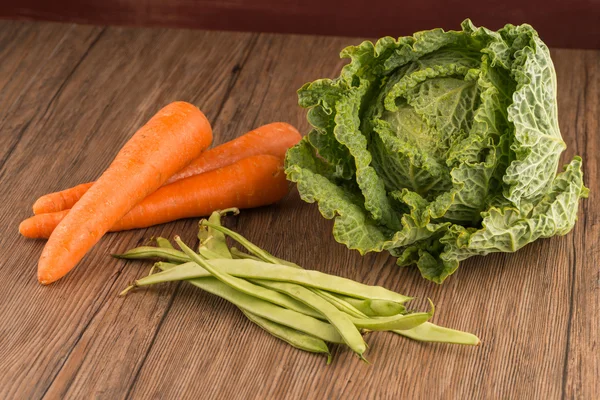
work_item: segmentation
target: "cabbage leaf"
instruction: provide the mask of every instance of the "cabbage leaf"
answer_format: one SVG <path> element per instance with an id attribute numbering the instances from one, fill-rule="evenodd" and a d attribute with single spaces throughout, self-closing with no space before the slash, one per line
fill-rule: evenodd
<path id="1" fill-rule="evenodd" d="M 548 49 L 530 25 L 508 25 L 496 32 L 474 25 L 466 19 L 460 31 L 429 30 L 396 39 L 385 37 L 374 43 L 368 41 L 342 50 L 341 57 L 350 59 L 336 79 L 321 79 L 304 85 L 298 92 L 300 106 L 308 109 L 307 118 L 313 129 L 299 144 L 289 150 L 286 157 L 286 174 L 297 186 L 303 201 L 316 202 L 324 218 L 334 219 L 333 234 L 337 241 L 361 253 L 387 251 L 398 258 L 398 265 L 416 264 L 425 279 L 441 283 L 458 268 L 459 262 L 469 257 L 497 252 L 513 252 L 538 239 L 567 234 L 574 227 L 580 198 L 587 197 L 588 190 L 584 185 L 580 157 L 575 157 L 558 175 L 559 158 L 566 147 L 558 126 L 556 73 Z"/>

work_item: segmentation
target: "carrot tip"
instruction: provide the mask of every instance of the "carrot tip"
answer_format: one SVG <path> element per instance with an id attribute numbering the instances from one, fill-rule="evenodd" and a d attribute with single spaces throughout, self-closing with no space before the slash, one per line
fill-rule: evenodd
<path id="1" fill-rule="evenodd" d="M 38 277 L 38 282 L 43 285 L 48 285 L 52 283 L 53 283 L 53 281 Z"/>

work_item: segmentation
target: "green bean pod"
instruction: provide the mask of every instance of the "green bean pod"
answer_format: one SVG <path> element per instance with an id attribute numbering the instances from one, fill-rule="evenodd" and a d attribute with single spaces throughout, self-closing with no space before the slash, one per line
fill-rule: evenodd
<path id="1" fill-rule="evenodd" d="M 335 296 L 348 303 L 358 310 L 359 310 L 368 317 L 374 317 L 391 316 L 406 313 L 406 307 L 400 303 L 387 300 L 373 299 L 359 299 L 338 294 L 332 294 Z"/>
<path id="2" fill-rule="evenodd" d="M 368 316 L 363 313 L 359 310 L 354 307 L 350 304 L 330 293 L 319 289 L 310 288 L 309 290 L 313 291 L 317 295 L 321 297 L 325 300 L 329 302 L 333 305 L 339 310 L 347 314 L 352 317 L 357 318 L 368 318 Z"/>
<path id="3" fill-rule="evenodd" d="M 243 309 L 240 309 L 248 319 L 272 335 L 286 342 L 296 348 L 309 352 L 327 354 L 327 364 L 331 363 L 332 356 L 325 342 L 322 340 L 315 337 L 279 324 L 251 313 Z"/>
<path id="4" fill-rule="evenodd" d="M 208 261 L 213 266 L 222 268 L 225 272 L 239 277 L 255 279 L 261 279 L 294 283 L 319 289 L 362 299 L 375 299 L 388 300 L 402 303 L 413 299 L 397 293 L 379 286 L 372 286 L 364 284 L 345 278 L 333 275 L 326 274 L 319 271 L 293 268 L 285 265 L 265 265 L 265 263 L 247 259 L 241 260 L 227 260 L 218 259 Z"/>
<path id="5" fill-rule="evenodd" d="M 257 280 L 256 282 L 267 287 L 277 290 L 313 308 L 326 317 L 329 322 L 336 328 L 346 344 L 356 353 L 362 358 L 367 347 L 360 332 L 349 317 L 344 313 L 338 310 L 336 307 L 313 292 L 297 284 L 261 280 Z"/>
<path id="6" fill-rule="evenodd" d="M 216 259 L 207 261 L 213 268 L 217 268 L 227 274 L 242 278 L 289 282 L 361 299 L 378 299 L 399 302 L 405 302 L 412 299 L 379 286 L 371 286 L 359 283 L 348 279 L 311 270 L 298 269 L 282 265 L 277 265 L 246 259 Z M 193 263 L 186 263 L 162 273 L 151 275 L 156 279 L 162 282 L 197 278 L 209 276 L 209 272 Z M 138 282 L 139 286 L 143 285 L 144 278 Z"/>
<path id="7" fill-rule="evenodd" d="M 408 330 L 393 330 L 392 332 L 409 338 L 417 341 L 447 343 L 467 345 L 479 345 L 480 341 L 478 337 L 470 333 L 439 326 L 429 322 L 426 322 Z"/>
<path id="8" fill-rule="evenodd" d="M 155 240 L 159 248 L 168 249 L 173 249 L 174 251 L 174 248 L 169 240 L 165 238 L 161 237 L 157 237 Z"/>
<path id="9" fill-rule="evenodd" d="M 254 255 L 264 261 L 269 263 L 276 264 L 284 265 L 296 268 L 303 268 L 295 264 L 278 258 L 272 255 L 266 251 L 257 246 L 241 235 L 219 224 L 215 224 L 209 221 L 204 220 L 200 224 L 208 226 L 225 234 L 229 236 L 236 241 L 241 244 L 249 251 Z"/>
<path id="10" fill-rule="evenodd" d="M 112 257 L 123 259 L 141 259 L 162 258 L 169 261 L 179 263 L 184 263 L 189 261 L 189 258 L 182 252 L 178 250 L 148 246 L 142 246 L 130 250 L 122 254 L 113 254 Z"/>
<path id="11" fill-rule="evenodd" d="M 202 278 L 187 280 L 193 285 L 218 296 L 245 310 L 274 322 L 278 323 L 319 338 L 327 342 L 336 343 L 344 343 L 343 339 L 335 328 L 329 323 L 295 311 L 283 308 L 267 301 L 243 293 L 234 289 L 213 277 Z"/>
<path id="12" fill-rule="evenodd" d="M 328 361 L 331 356 L 324 341 L 346 344 L 348 340 L 339 330 L 348 333 L 349 325 L 345 321 L 338 327 L 319 320 L 326 318 L 323 314 L 299 300 L 282 291 L 281 286 L 289 285 L 297 289 L 298 285 L 305 301 L 312 300 L 334 315 L 334 321 L 339 321 L 335 316 L 337 311 L 351 321 L 354 329 L 387 330 L 418 341 L 478 345 L 480 339 L 469 333 L 438 326 L 427 321 L 431 318 L 434 309 L 428 313 L 407 314 L 403 303 L 411 299 L 383 288 L 359 284 L 355 282 L 324 274 L 314 275 L 296 264 L 280 259 L 261 249 L 242 236 L 222 226 L 220 217 L 228 210 L 212 213 L 207 221 L 201 221 L 198 236 L 200 240 L 199 251 L 201 257 L 192 252 L 196 257 L 210 259 L 209 271 L 196 264 L 189 264 L 189 255 L 175 249 L 166 238 L 156 238 L 158 248 L 143 246 L 114 257 L 130 259 L 161 258 L 172 262 L 159 262 L 155 264 L 162 272 L 137 280 L 136 287 L 175 280 L 187 280 L 196 286 L 236 304 L 250 320 L 275 336 L 300 349 L 317 353 L 328 354 Z M 243 253 L 234 247 L 230 250 L 226 243 L 226 235 L 237 241 L 252 254 Z M 296 274 L 291 281 L 284 279 L 290 268 L 308 273 L 299 278 Z M 376 297 L 365 297 L 364 287 L 375 288 Z M 263 283 L 266 288 L 239 278 L 260 279 L 254 283 Z M 359 346 L 357 338 L 350 336 L 356 349 L 364 351 Z M 217 274 L 229 281 L 224 283 L 215 278 Z M 248 271 L 248 262 L 253 263 L 255 270 Z M 269 290 L 268 285 L 279 286 L 279 290 Z M 247 291 L 238 292 L 240 282 Z M 331 277 L 336 283 L 322 282 Z M 255 297 L 257 290 L 264 297 Z M 231 264 L 226 261 L 246 261 Z M 344 281 L 349 281 L 351 287 L 346 286 Z M 382 295 L 380 290 L 391 292 Z M 228 283 L 236 285 L 233 289 Z"/>
<path id="13" fill-rule="evenodd" d="M 275 304 L 294 311 L 318 318 L 320 314 L 311 308 L 299 301 L 277 291 L 266 288 L 228 274 L 213 266 L 202 258 L 190 248 L 176 235 L 175 240 L 183 251 L 198 267 L 202 268 L 210 274 L 225 284 L 241 292 Z"/>
<path id="14" fill-rule="evenodd" d="M 199 247 L 199 253 L 204 248 L 205 248 L 217 254 L 222 258 L 227 258 L 231 260 L 232 256 L 227 246 L 225 234 L 209 226 L 205 226 L 200 222 L 199 227 L 198 238 L 200 242 Z M 221 216 L 234 209 L 226 209 L 228 210 L 214 211 L 207 220 L 213 224 L 221 226 Z M 238 214 L 239 210 L 235 209 Z"/>
<path id="15" fill-rule="evenodd" d="M 426 322 L 431 319 L 435 311 L 433 303 L 429 300 L 431 308 L 429 312 L 425 313 L 414 313 L 403 315 L 399 314 L 394 316 L 369 318 L 351 318 L 352 322 L 359 328 L 375 331 L 387 331 L 396 330 L 400 331 L 412 329 Z"/>
<path id="16" fill-rule="evenodd" d="M 251 259 L 257 261 L 264 261 L 259 258 L 253 255 L 248 254 L 241 251 L 235 247 L 231 247 L 230 251 L 234 259 Z"/>

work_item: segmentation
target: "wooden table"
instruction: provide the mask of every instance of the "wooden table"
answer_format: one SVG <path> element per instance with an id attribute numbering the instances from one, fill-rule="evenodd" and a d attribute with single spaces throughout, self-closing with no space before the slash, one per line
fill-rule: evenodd
<path id="1" fill-rule="evenodd" d="M 36 263 L 44 242 L 21 238 L 16 231 L 19 222 L 30 215 L 30 207 L 36 196 L 96 178 L 133 131 L 162 106 L 173 100 L 186 100 L 198 105 L 213 123 L 216 143 L 221 143 L 262 124 L 278 120 L 290 122 L 306 132 L 305 112 L 297 106 L 295 90 L 309 80 L 336 75 L 343 64 L 337 55 L 344 46 L 357 43 L 359 39 L 155 29 L 134 29 L 0 21 L 0 230 L 0 282 L 0 398 L 269 398 L 597 398 L 600 394 L 600 264 L 598 244 L 600 225 L 598 164 L 600 160 L 599 105 L 600 51 L 553 50 L 558 75 L 560 124 L 568 148 L 564 159 L 582 154 L 591 198 L 583 202 L 577 227 L 568 236 L 539 241 L 514 254 L 501 254 L 468 260 L 442 287 L 423 280 L 415 268 L 399 269 L 387 254 L 358 255 L 333 241 L 330 221 L 323 220 L 315 206 L 303 203 L 294 189 L 280 205 L 244 212 L 226 223 L 274 254 L 310 267 L 417 296 L 421 307 L 428 296 L 437 304 L 435 323 L 476 333 L 483 340 L 480 347 L 417 343 L 393 334 L 375 333 L 368 335 L 370 366 L 340 348 L 335 350 L 334 363 L 327 366 L 323 357 L 301 352 L 262 332 L 229 304 L 184 283 L 165 284 L 121 298 L 116 295 L 132 280 L 148 272 L 149 263 L 115 260 L 108 255 L 142 244 L 151 236 L 180 234 L 190 242 L 195 238 L 197 220 L 187 220 L 146 229 L 107 235 L 66 279 L 45 288 L 36 283 Z"/>

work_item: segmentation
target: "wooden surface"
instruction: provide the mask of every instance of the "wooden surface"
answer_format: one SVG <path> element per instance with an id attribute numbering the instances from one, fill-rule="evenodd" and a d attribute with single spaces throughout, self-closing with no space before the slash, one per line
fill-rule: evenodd
<path id="1" fill-rule="evenodd" d="M 598 0 L 505 0 L 501 1 L 481 0 L 440 1 L 436 0 L 403 1 L 389 0 L 347 0 L 343 1 L 311 0 L 51 0 L 26 0 L 12 1 L 0 1 L 0 18 L 12 18 L 115 25 L 158 26 L 243 31 L 291 33 L 378 37 L 388 35 L 396 37 L 411 34 L 416 31 L 441 27 L 448 29 L 459 29 L 460 22 L 468 17 L 477 25 L 497 29 L 508 23 L 517 24 L 528 23 L 534 26 L 548 45 L 559 47 L 600 49 L 600 4 Z"/>
<path id="2" fill-rule="evenodd" d="M 340 348 L 335 350 L 334 363 L 327 366 L 323 357 L 301 352 L 268 335 L 245 319 L 236 308 L 185 283 L 173 283 L 135 292 L 123 299 L 116 296 L 130 281 L 148 272 L 149 263 L 119 261 L 108 256 L 136 246 L 157 235 L 172 237 L 176 233 L 192 242 L 198 220 L 187 220 L 141 230 L 107 235 L 64 280 L 44 288 L 36 282 L 36 263 L 44 242 L 24 239 L 17 234 L 18 222 L 30 215 L 30 207 L 36 196 L 96 178 L 131 133 L 163 105 L 174 100 L 188 100 L 201 107 L 213 124 L 217 144 L 259 125 L 281 119 L 307 131 L 304 111 L 297 106 L 295 90 L 307 81 L 337 74 L 343 62 L 336 57 L 340 49 L 358 39 L 174 30 L 109 28 L 43 23 L 1 22 L 0 27 L 0 245 L 0 399 L 71 398 L 287 398 L 487 398 L 594 399 L 600 396 L 600 260 L 598 247 L 600 226 L 599 183 L 600 51 L 553 50 L 558 75 L 560 124 L 568 148 L 564 159 L 582 154 L 591 197 L 584 201 L 575 230 L 564 237 L 541 240 L 516 253 L 469 259 L 442 287 L 423 280 L 415 268 L 399 269 L 387 254 L 358 255 L 333 241 L 330 221 L 323 220 L 315 206 L 302 203 L 295 189 L 278 205 L 245 212 L 226 223 L 275 255 L 321 270 L 417 296 L 421 308 L 428 296 L 437 304 L 435 323 L 476 333 L 483 340 L 480 347 L 417 343 L 393 334 L 373 333 L 368 336 L 370 366 Z"/>

